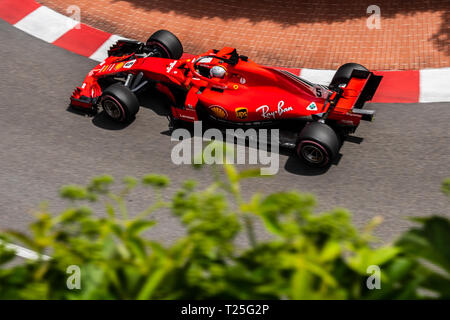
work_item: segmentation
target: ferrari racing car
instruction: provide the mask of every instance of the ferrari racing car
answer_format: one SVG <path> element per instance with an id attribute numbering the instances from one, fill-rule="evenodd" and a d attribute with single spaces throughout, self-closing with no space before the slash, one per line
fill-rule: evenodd
<path id="1" fill-rule="evenodd" d="M 219 50 L 213 49 L 199 55 L 190 57 L 183 56 L 183 47 L 178 38 L 167 30 L 158 30 L 145 43 L 131 40 L 120 40 L 109 49 L 107 58 L 89 72 L 81 87 L 76 88 L 71 97 L 71 105 L 84 111 L 96 113 L 101 107 L 111 119 L 120 122 L 131 122 L 138 112 L 140 105 L 138 95 L 151 87 L 167 96 L 172 123 L 206 120 L 235 127 L 269 127 L 288 128 L 292 134 L 285 140 L 280 139 L 280 145 L 294 149 L 299 157 L 308 165 L 318 167 L 328 166 L 337 156 L 343 140 L 347 135 L 354 132 L 362 120 L 372 121 L 375 111 L 363 109 L 365 102 L 371 100 L 377 89 L 382 77 L 374 74 L 361 65 L 354 63 L 344 64 L 338 69 L 329 85 L 316 84 L 287 71 L 257 64 L 245 56 L 238 54 L 236 48 L 226 47 Z"/>

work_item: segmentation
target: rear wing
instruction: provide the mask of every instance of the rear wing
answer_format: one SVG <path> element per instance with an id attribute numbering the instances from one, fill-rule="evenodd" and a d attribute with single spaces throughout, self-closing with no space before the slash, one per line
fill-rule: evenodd
<path id="1" fill-rule="evenodd" d="M 375 111 L 363 109 L 364 104 L 372 99 L 383 77 L 382 76 L 378 76 L 369 71 L 361 70 L 353 70 L 349 82 L 345 85 L 339 86 L 340 91 L 336 98 L 335 106 L 332 110 L 332 114 L 330 114 L 330 118 L 335 118 L 335 119 L 353 123 L 354 126 L 360 121 L 355 119 L 356 115 L 360 120 L 372 121 L 374 117 Z"/>
<path id="2" fill-rule="evenodd" d="M 370 101 L 373 97 L 383 77 L 384 76 L 379 76 L 375 75 L 371 72 L 368 71 L 354 70 L 351 76 L 352 78 L 367 79 L 367 81 L 353 107 L 356 108 L 362 108 L 366 101 Z M 352 80 L 350 80 L 349 85 L 350 85 Z"/>
<path id="3" fill-rule="evenodd" d="M 382 79 L 382 76 L 378 76 L 369 71 L 358 70 L 354 70 L 351 75 L 351 77 L 347 85 L 340 87 L 343 92 L 339 95 L 339 99 L 336 105 L 336 110 L 344 113 L 348 112 L 354 108 L 360 109 L 364 106 L 365 102 L 370 101 L 373 97 Z"/>

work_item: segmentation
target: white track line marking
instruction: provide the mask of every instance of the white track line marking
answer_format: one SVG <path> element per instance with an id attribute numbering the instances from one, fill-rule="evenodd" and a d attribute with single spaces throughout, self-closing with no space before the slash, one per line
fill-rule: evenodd
<path id="1" fill-rule="evenodd" d="M 107 53 L 110 47 L 114 44 L 119 40 L 123 39 L 126 40 L 130 40 L 128 39 L 117 35 L 113 35 L 101 45 L 89 58 L 93 60 L 98 61 L 100 62 L 105 60 L 107 57 Z"/>
<path id="2" fill-rule="evenodd" d="M 39 260 L 39 256 L 43 260 L 47 261 L 48 260 L 52 258 L 46 255 L 41 255 L 41 256 L 36 252 L 32 250 L 13 244 L 5 243 L 1 240 L 0 239 L 0 244 L 4 244 L 4 246 L 8 249 L 16 251 L 16 255 L 25 259 L 32 260 Z"/>
<path id="3" fill-rule="evenodd" d="M 15 24 L 16 27 L 30 34 L 47 42 L 51 43 L 76 26 L 78 22 L 47 7 L 42 6 L 31 13 Z"/>
<path id="4" fill-rule="evenodd" d="M 435 102 L 450 101 L 450 68 L 441 68 L 437 69 L 426 69 L 420 70 L 420 93 L 419 102 Z"/>

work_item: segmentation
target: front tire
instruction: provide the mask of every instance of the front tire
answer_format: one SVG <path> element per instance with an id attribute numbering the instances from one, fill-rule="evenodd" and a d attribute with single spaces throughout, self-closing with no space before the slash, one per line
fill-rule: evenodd
<path id="1" fill-rule="evenodd" d="M 135 118 L 135 116 L 139 110 L 139 102 L 135 94 L 131 90 L 120 83 L 115 83 L 104 90 L 104 91 L 101 97 L 100 104 L 105 112 L 112 120 L 123 123 L 129 122 Z"/>
<path id="2" fill-rule="evenodd" d="M 159 47 L 162 57 L 177 60 L 181 58 L 183 54 L 183 47 L 180 40 L 172 33 L 166 30 L 160 30 L 151 35 L 147 41 L 146 46 L 155 46 Z"/>
<path id="3" fill-rule="evenodd" d="M 296 149 L 297 155 L 303 162 L 312 167 L 326 167 L 330 165 L 338 155 L 340 146 L 340 141 L 335 131 L 329 126 L 325 124 L 317 122 L 311 122 L 304 127 L 299 136 Z"/>

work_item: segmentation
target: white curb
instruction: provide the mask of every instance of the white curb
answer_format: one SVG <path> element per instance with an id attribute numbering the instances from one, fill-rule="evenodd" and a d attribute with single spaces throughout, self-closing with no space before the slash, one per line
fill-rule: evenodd
<path id="1" fill-rule="evenodd" d="M 450 101 L 450 68 L 441 68 L 437 69 L 426 69 L 420 70 L 420 91 L 419 102 L 431 102 Z"/>
<path id="2" fill-rule="evenodd" d="M 311 82 L 323 85 L 329 85 L 333 77 L 336 72 L 336 70 L 326 70 L 312 69 L 302 68 L 300 72 L 300 76 Z"/>
<path id="3" fill-rule="evenodd" d="M 42 6 L 37 9 L 15 24 L 16 27 L 30 34 L 47 42 L 52 43 L 64 34 L 75 27 L 78 23 L 78 22 L 68 17 L 54 11 L 44 6 Z"/>
<path id="4" fill-rule="evenodd" d="M 89 58 L 96 61 L 100 62 L 105 60 L 108 56 L 107 52 L 113 44 L 114 44 L 119 40 L 130 40 L 128 39 L 117 35 L 113 35 L 97 49 L 97 51 L 92 54 Z"/>

